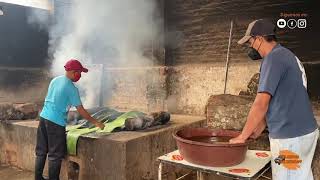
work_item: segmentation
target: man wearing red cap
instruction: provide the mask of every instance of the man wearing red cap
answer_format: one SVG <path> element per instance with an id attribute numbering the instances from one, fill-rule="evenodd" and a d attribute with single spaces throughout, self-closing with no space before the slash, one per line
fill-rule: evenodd
<path id="1" fill-rule="evenodd" d="M 35 169 L 35 180 L 44 180 L 42 175 L 47 155 L 48 155 L 49 177 L 50 180 L 58 180 L 61 166 L 61 162 L 67 153 L 66 149 L 66 134 L 65 129 L 68 109 L 72 106 L 75 107 L 79 113 L 83 118 L 88 120 L 96 126 L 102 129 L 104 128 L 104 124 L 91 117 L 89 113 L 83 108 L 80 98 L 78 90 L 73 83 L 78 81 L 81 77 L 81 72 L 88 72 L 88 69 L 84 68 L 80 62 L 76 60 L 69 60 L 64 67 L 66 71 L 65 75 L 54 78 L 50 83 L 42 111 L 40 115 L 40 120 L 37 132 L 36 156 Z"/>

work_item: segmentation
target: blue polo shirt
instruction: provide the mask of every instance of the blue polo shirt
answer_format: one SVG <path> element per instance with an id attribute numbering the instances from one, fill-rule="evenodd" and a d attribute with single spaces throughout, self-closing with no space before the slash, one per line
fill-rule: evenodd
<path id="1" fill-rule="evenodd" d="M 48 90 L 47 95 L 45 99 L 44 106 L 41 113 L 40 114 L 41 117 L 48 120 L 61 126 L 66 126 L 67 113 L 70 107 L 72 106 L 76 107 L 77 106 L 82 105 L 78 90 L 70 79 L 64 75 L 55 78 L 51 81 Z"/>
<path id="2" fill-rule="evenodd" d="M 303 66 L 299 59 L 288 49 L 278 44 L 272 50 L 263 60 L 261 67 L 260 78 L 258 92 L 267 92 L 272 96 L 266 117 L 270 137 L 278 139 L 292 138 L 308 134 L 312 132 L 317 128 L 317 124 L 313 114 L 312 108 L 307 91 L 307 77 Z"/>

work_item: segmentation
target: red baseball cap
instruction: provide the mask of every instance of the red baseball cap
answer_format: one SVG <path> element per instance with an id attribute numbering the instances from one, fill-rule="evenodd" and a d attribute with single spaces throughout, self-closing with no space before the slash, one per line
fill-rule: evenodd
<path id="1" fill-rule="evenodd" d="M 64 65 L 66 71 L 70 71 L 72 70 L 79 71 L 87 73 L 88 71 L 88 69 L 83 67 L 81 63 L 78 60 L 72 59 L 68 61 L 65 65 L 65 67 Z"/>

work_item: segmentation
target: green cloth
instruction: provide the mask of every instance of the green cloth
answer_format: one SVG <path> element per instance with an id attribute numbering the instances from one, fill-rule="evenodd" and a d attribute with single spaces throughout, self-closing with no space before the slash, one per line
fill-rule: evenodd
<path id="1" fill-rule="evenodd" d="M 84 121 L 83 123 L 75 125 L 68 125 L 66 126 L 66 130 L 67 132 L 73 130 L 78 129 L 86 123 Z"/>
<path id="2" fill-rule="evenodd" d="M 94 132 L 104 134 L 112 132 L 115 129 L 124 126 L 126 119 L 131 118 L 133 118 L 146 115 L 144 113 L 136 111 L 131 111 L 121 115 L 111 122 L 106 121 L 104 124 L 105 124 L 105 128 L 102 130 L 96 127 L 94 128 L 79 128 L 83 125 L 81 124 L 67 127 L 68 130 L 67 135 L 67 146 L 68 154 L 72 155 L 76 155 L 77 153 L 77 143 L 80 136 L 86 134 Z"/>
<path id="3" fill-rule="evenodd" d="M 105 107 L 97 109 L 97 111 L 91 114 L 92 117 L 98 120 L 98 121 L 103 123 L 111 121 L 115 119 L 123 113 L 121 113 L 113 109 L 107 108 L 108 107 Z M 81 128 L 93 128 L 96 126 L 88 121 L 85 121 L 85 122 Z"/>
<path id="4" fill-rule="evenodd" d="M 77 146 L 78 138 L 82 135 L 97 131 L 99 129 L 97 128 L 84 128 L 82 129 L 76 129 L 70 130 L 67 134 L 67 146 L 68 154 L 72 155 L 76 155 L 77 153 Z"/>

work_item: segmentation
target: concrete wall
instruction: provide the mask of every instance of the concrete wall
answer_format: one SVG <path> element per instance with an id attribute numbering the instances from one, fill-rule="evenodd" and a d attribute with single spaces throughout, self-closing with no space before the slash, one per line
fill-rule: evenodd
<path id="1" fill-rule="evenodd" d="M 168 84 L 170 84 L 169 91 L 168 102 L 171 107 L 177 107 L 175 109 L 178 113 L 195 114 L 204 114 L 206 105 L 210 96 L 217 94 L 223 94 L 224 90 L 225 72 L 225 67 L 224 63 L 216 63 L 212 64 L 193 64 L 192 66 L 188 65 L 180 65 L 173 68 L 169 75 L 169 79 Z M 226 89 L 226 94 L 238 94 L 242 90 L 246 90 L 248 84 L 251 78 L 259 69 L 259 64 L 255 63 L 238 63 L 234 64 L 230 64 Z"/>
<path id="2" fill-rule="evenodd" d="M 165 102 L 167 94 L 166 90 L 167 86 L 166 81 L 166 69 L 163 67 L 146 67 L 142 68 L 107 68 L 105 72 L 105 87 L 103 95 L 105 100 L 105 104 L 112 107 L 119 109 L 134 109 L 142 111 L 157 111 L 165 109 Z"/>
<path id="3" fill-rule="evenodd" d="M 108 68 L 106 72 L 106 79 L 107 88 L 104 92 L 106 105 L 120 109 L 136 109 L 144 111 L 152 111 L 167 110 L 174 113 L 191 114 L 204 114 L 206 104 L 210 95 L 218 94 L 222 94 L 224 90 L 225 67 L 225 63 L 215 63 L 213 64 L 204 64 L 182 65 L 166 67 L 133 68 L 117 69 Z M 252 75 L 259 71 L 259 63 L 236 63 L 230 65 L 227 84 L 227 93 L 234 94 L 238 94 L 242 90 L 246 90 L 248 82 L 250 81 Z"/>
<path id="4" fill-rule="evenodd" d="M 145 111 L 150 111 L 167 110 L 174 113 L 193 114 L 204 114 L 207 101 L 211 95 L 223 94 L 225 77 L 225 63 L 218 63 L 195 64 L 189 65 L 188 64 L 162 67 L 155 67 L 116 69 L 107 69 L 106 74 L 107 80 L 105 81 L 108 87 L 104 92 L 106 105 L 120 109 L 135 109 Z M 246 63 L 230 63 L 226 91 L 227 94 L 238 95 L 240 91 L 246 91 L 248 83 L 254 74 L 259 72 L 260 62 L 250 62 Z M 308 87 L 309 93 L 312 99 L 319 99 L 319 85 L 317 81 L 320 70 L 319 64 L 305 64 L 308 77 Z"/>
<path id="5" fill-rule="evenodd" d="M 24 123 L 24 126 L 15 126 L 12 124 L 8 124 L 2 121 L 0 123 L 0 163 L 8 164 L 17 167 L 24 169 L 29 169 L 27 170 L 33 169 L 34 165 L 34 151 L 36 143 L 36 133 L 37 123 L 27 123 L 29 122 Z"/>
<path id="6" fill-rule="evenodd" d="M 48 84 L 50 80 L 49 75 L 48 77 L 48 72 L 42 69 L 38 68 L 18 68 L 0 67 L 0 102 L 42 102 L 47 92 Z"/>

